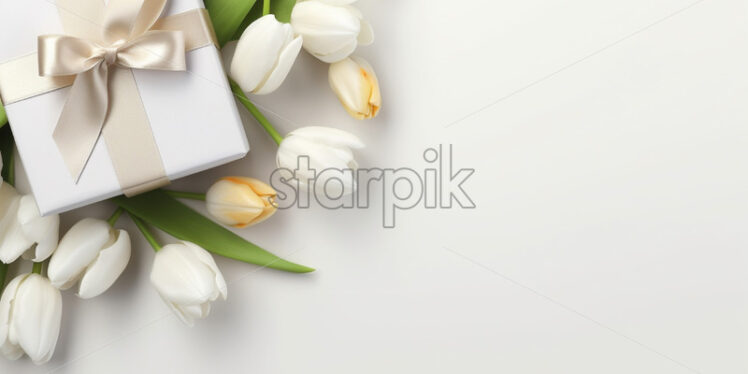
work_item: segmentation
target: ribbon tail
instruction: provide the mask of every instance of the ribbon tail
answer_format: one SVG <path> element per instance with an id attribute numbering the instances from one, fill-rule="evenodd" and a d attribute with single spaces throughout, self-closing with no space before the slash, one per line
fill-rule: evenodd
<path id="1" fill-rule="evenodd" d="M 110 98 L 110 110 L 102 133 L 113 167 L 123 191 L 126 196 L 131 196 L 170 184 L 166 174 L 162 158 L 157 144 L 132 70 L 128 69 L 112 69 L 109 79 L 112 90 Z"/>
<path id="2" fill-rule="evenodd" d="M 53 133 L 53 138 L 56 143 L 64 161 L 76 183 L 78 182 L 85 167 L 101 134 L 103 125 L 106 119 L 109 105 L 108 92 L 108 66 L 104 63 L 100 63 L 92 69 L 77 75 L 71 89 L 67 100 Z"/>

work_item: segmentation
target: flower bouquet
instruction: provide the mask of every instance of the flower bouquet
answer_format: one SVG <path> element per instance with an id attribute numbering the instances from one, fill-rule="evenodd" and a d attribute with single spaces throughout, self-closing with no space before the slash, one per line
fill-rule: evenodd
<path id="1" fill-rule="evenodd" d="M 159 295 L 187 326 L 208 315 L 213 301 L 227 298 L 227 285 L 212 255 L 294 273 L 308 273 L 315 269 L 282 259 L 237 235 L 225 226 L 238 229 L 262 223 L 278 211 L 277 192 L 266 181 L 244 176 L 229 176 L 219 179 L 204 193 L 176 191 L 164 187 L 168 180 L 210 168 L 243 156 L 248 146 L 241 127 L 234 124 L 236 105 L 223 106 L 224 93 L 234 96 L 278 145 L 276 161 L 284 183 L 298 189 L 333 189 L 336 194 L 353 194 L 356 183 L 328 184 L 332 180 L 313 173 L 291 172 L 302 157 L 315 169 L 356 170 L 353 150 L 364 146 L 360 139 L 345 131 L 323 127 L 303 127 L 281 136 L 252 102 L 250 96 L 270 94 L 282 84 L 302 49 L 329 66 L 329 84 L 345 110 L 356 119 L 375 118 L 382 104 L 377 78 L 369 62 L 352 55 L 358 47 L 373 42 L 372 28 L 349 0 L 205 0 L 205 10 L 188 0 L 110 0 L 105 6 L 94 0 L 56 0 L 63 34 L 39 33 L 35 52 L 0 62 L 0 132 L 2 176 L 0 198 L 0 353 L 12 360 L 26 355 L 38 365 L 51 359 L 59 336 L 62 311 L 61 291 L 75 288 L 79 298 L 95 298 L 113 285 L 129 263 L 132 248 L 131 233 L 117 228 L 117 222 L 127 215 L 156 253 L 149 278 Z M 224 108 L 225 131 L 203 132 L 204 126 L 188 124 L 178 130 L 154 103 L 169 105 L 167 91 L 196 87 L 200 72 L 224 72 L 218 57 L 223 56 L 226 68 L 211 108 Z M 109 218 L 83 218 L 60 236 L 60 214 L 67 209 L 106 199 L 113 207 Z M 182 151 L 200 146 L 190 141 L 202 138 L 217 140 L 215 149 L 233 148 L 230 153 L 195 152 L 194 158 L 175 168 L 174 143 Z M 15 154 L 20 153 L 34 193 L 20 194 L 15 188 Z M 41 175 L 53 169 L 62 193 L 51 196 Z M 180 201 L 186 199 L 204 201 L 211 218 L 204 216 Z M 9 265 L 32 262 L 32 271 L 10 277 Z M 159 243 L 152 231 L 159 229 L 176 239 L 171 243 Z M 34 117 L 51 126 L 26 130 Z M 192 115 L 201 116 L 206 108 L 184 108 Z M 30 4 L 4 5 L 22 13 Z M 45 142 L 49 143 L 44 152 L 30 150 Z M 37 170 L 39 160 L 52 160 L 49 165 Z M 88 22 L 69 19 L 68 12 Z"/>

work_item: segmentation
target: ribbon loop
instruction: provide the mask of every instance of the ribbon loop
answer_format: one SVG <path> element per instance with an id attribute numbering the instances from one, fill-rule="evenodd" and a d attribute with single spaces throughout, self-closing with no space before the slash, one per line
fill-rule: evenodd
<path id="1" fill-rule="evenodd" d="M 47 35 L 38 37 L 39 69 L 39 76 L 64 76 L 80 74 L 93 68 L 100 62 L 100 58 L 101 51 L 99 46 L 95 43 L 85 39 L 62 35 Z"/>
<path id="2" fill-rule="evenodd" d="M 178 31 L 149 31 L 136 39 L 127 43 L 118 49 L 117 58 L 117 64 L 122 67 L 140 69 L 155 70 L 186 71 L 185 42 L 182 32 Z"/>

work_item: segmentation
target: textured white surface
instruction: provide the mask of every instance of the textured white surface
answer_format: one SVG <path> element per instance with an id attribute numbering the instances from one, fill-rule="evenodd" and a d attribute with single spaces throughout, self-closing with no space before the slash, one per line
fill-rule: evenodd
<path id="1" fill-rule="evenodd" d="M 210 317 L 188 330 L 173 316 L 147 281 L 153 255 L 125 217 L 121 225 L 132 231 L 136 249 L 123 278 L 101 297 L 84 302 L 65 292 L 63 326 L 56 356 L 48 366 L 35 367 L 27 360 L 0 363 L 0 373 L 120 373 L 145 372 L 222 373 L 383 373 L 748 373 L 748 235 L 748 173 L 748 8 L 743 0 L 692 0 L 444 1 L 360 0 L 359 5 L 377 30 L 377 42 L 359 51 L 378 71 L 385 103 L 378 119 L 362 123 L 349 119 L 327 87 L 326 67 L 304 54 L 278 93 L 256 99 L 283 132 L 305 125 L 330 125 L 361 135 L 368 145 L 359 158 L 361 166 L 424 168 L 423 149 L 440 144 L 454 144 L 456 166 L 477 169 L 466 185 L 478 208 L 473 210 L 415 210 L 400 212 L 396 229 L 381 229 L 381 209 L 329 211 L 317 209 L 281 211 L 262 225 L 236 232 L 285 257 L 317 268 L 318 272 L 300 277 L 217 258 L 229 284 L 229 301 L 216 303 Z M 180 181 L 174 187 L 201 192 L 220 176 L 234 174 L 266 178 L 272 169 L 275 146 L 244 112 L 252 150 L 246 159 Z M 106 203 L 64 215 L 65 226 L 84 216 L 106 217 L 113 208 Z"/>
<path id="2" fill-rule="evenodd" d="M 173 180 L 242 157 L 248 150 L 241 127 L 241 123 L 232 101 L 233 97 L 225 79 L 218 51 L 212 47 L 206 47 L 187 53 L 188 72 L 161 72 L 134 70 L 134 76 L 162 158 L 166 174 Z M 8 105 L 7 110 L 24 164 L 28 166 L 29 179 L 42 213 L 64 211 L 119 194 L 121 189 L 103 141 L 97 144 L 78 184 L 74 183 L 52 138 L 52 134 L 70 88 L 65 88 Z M 61 32 L 58 10 L 53 0 L 29 0 L 24 2 L 0 1 L 0 63 L 36 52 L 36 36 L 40 34 L 56 34 Z M 164 13 L 170 15 L 201 7 L 201 0 L 172 0 Z"/>

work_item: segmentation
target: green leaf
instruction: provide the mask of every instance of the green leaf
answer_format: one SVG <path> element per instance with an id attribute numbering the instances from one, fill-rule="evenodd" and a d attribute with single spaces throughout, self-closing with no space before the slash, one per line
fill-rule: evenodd
<path id="1" fill-rule="evenodd" d="M 258 6 L 253 7 L 236 31 L 231 40 L 238 40 L 241 36 L 245 29 L 253 22 L 262 16 L 262 7 L 259 3 Z"/>
<path id="2" fill-rule="evenodd" d="M 296 0 L 272 0 L 271 5 L 271 13 L 275 14 L 276 18 L 278 21 L 287 23 L 290 22 L 291 14 L 293 7 L 295 6 Z"/>
<path id="3" fill-rule="evenodd" d="M 8 122 L 6 113 L 2 104 L 0 102 L 0 127 L 5 126 Z"/>
<path id="4" fill-rule="evenodd" d="M 215 254 L 226 257 L 275 269 L 297 273 L 305 273 L 314 271 L 314 269 L 284 260 L 251 243 L 209 219 L 175 199 L 162 190 L 157 190 L 129 198 L 122 196 L 111 199 L 117 204 L 132 214 L 152 225 L 179 239 L 192 242 Z"/>
<path id="5" fill-rule="evenodd" d="M 205 6 L 209 13 L 220 46 L 223 46 L 226 42 L 230 41 L 257 0 L 204 0 Z"/>

